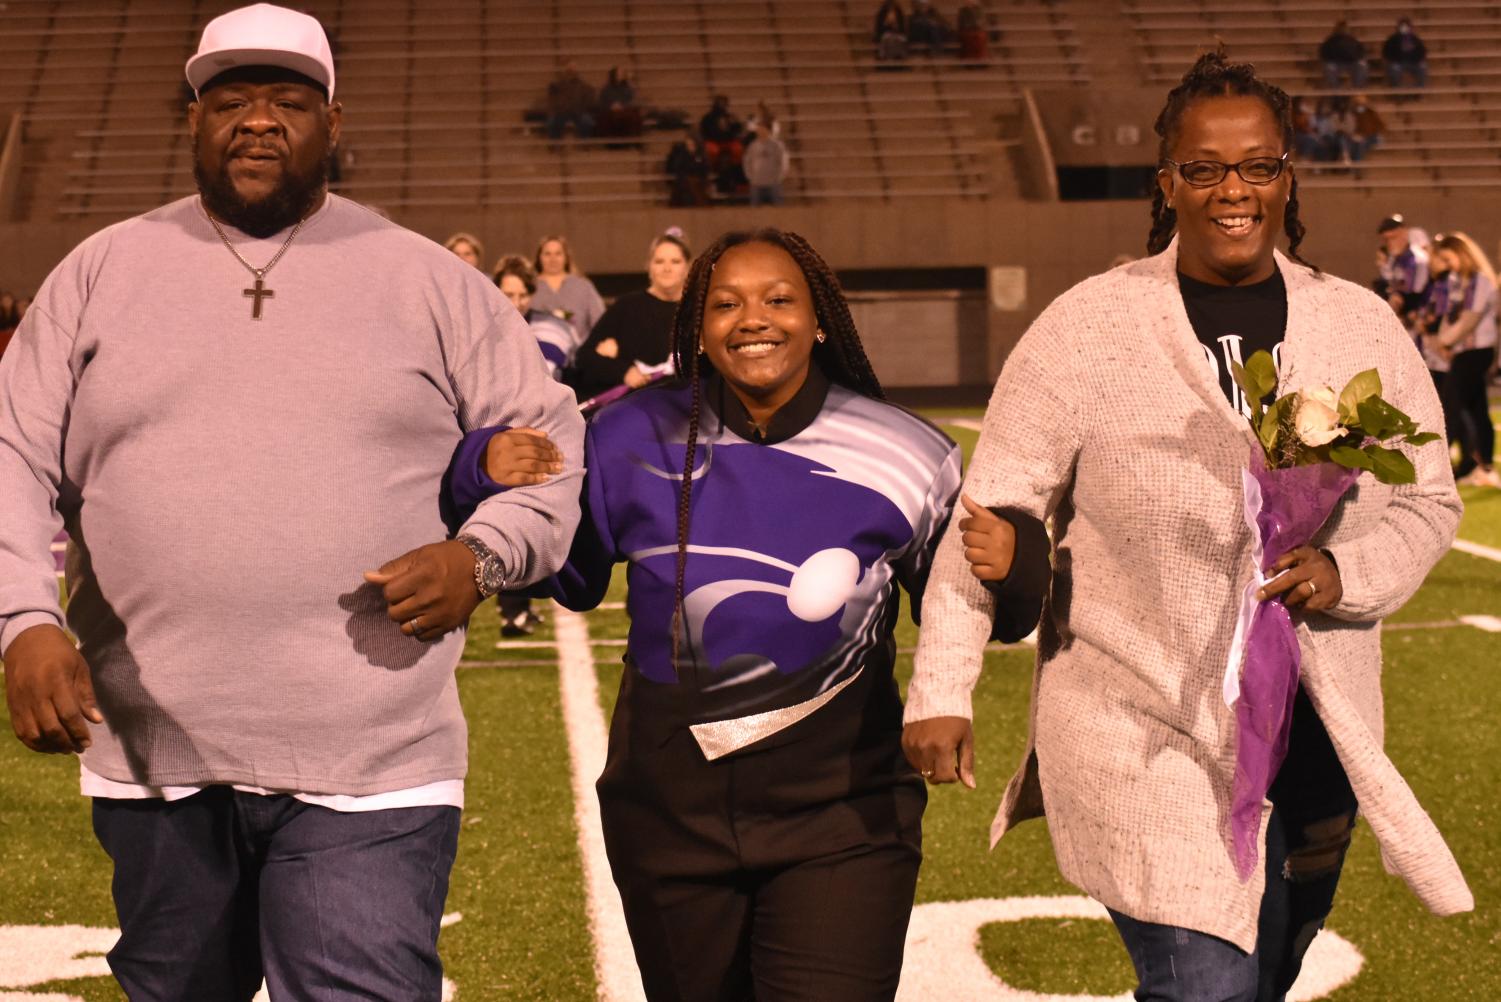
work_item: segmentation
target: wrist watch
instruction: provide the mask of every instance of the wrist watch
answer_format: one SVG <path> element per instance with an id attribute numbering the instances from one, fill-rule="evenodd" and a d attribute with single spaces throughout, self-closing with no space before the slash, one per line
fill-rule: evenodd
<path id="1" fill-rule="evenodd" d="M 482 598 L 487 598 L 499 592 L 505 585 L 505 570 L 499 556 L 481 540 L 469 534 L 462 534 L 455 538 L 471 551 L 475 558 L 474 585 Z"/>

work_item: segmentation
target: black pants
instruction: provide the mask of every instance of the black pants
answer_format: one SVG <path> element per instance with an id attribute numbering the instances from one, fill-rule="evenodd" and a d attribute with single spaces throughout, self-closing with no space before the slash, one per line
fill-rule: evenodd
<path id="1" fill-rule="evenodd" d="M 441 965 L 437 951 L 439 925 L 457 845 L 460 811 L 452 807 L 418 807 L 350 813 L 305 804 L 289 796 L 260 796 L 217 786 L 178 801 L 94 799 L 94 831 L 115 865 L 112 887 L 122 937 L 107 957 L 112 971 L 132 1002 L 249 1002 L 265 976 L 273 998 L 322 1000 L 403 999 L 437 1002 L 441 993 Z"/>
<path id="2" fill-rule="evenodd" d="M 1461 461 L 1454 474 L 1460 478 L 1470 473 L 1479 465 L 1490 468 L 1494 459 L 1494 428 L 1490 418 L 1487 394 L 1487 374 L 1495 356 L 1495 348 L 1483 348 L 1460 352 L 1452 358 L 1450 370 L 1443 383 L 1442 398 L 1446 419 L 1455 422 L 1449 429 L 1450 438 L 1458 440 L 1461 446 Z"/>
<path id="3" fill-rule="evenodd" d="M 612 727 L 608 760 L 598 784 L 606 846 L 647 996 L 653 1002 L 724 1002 L 758 999 L 764 1002 L 877 1002 L 894 998 L 921 857 L 920 821 L 927 793 L 900 750 L 900 709 L 891 680 L 859 680 L 810 717 L 748 749 L 708 763 L 687 727 L 657 727 L 632 690 L 653 687 L 627 667 Z"/>

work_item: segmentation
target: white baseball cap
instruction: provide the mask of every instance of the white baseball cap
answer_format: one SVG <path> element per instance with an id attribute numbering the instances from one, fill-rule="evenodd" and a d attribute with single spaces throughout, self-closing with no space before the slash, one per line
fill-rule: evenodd
<path id="1" fill-rule="evenodd" d="M 244 66 L 277 66 L 301 73 L 326 87 L 329 97 L 333 96 L 335 77 L 333 58 L 327 37 L 320 23 L 313 16 L 270 4 L 259 3 L 228 12 L 210 21 L 203 32 L 197 52 L 185 65 L 186 79 L 197 93 L 214 77 L 228 70 Z"/>

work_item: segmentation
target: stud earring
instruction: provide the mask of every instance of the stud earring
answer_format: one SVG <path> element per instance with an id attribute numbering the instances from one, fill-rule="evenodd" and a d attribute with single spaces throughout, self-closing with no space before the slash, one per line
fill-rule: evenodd
<path id="1" fill-rule="evenodd" d="M 816 341 L 819 343 L 824 343 L 826 339 L 825 333 L 820 329 L 816 333 Z"/>

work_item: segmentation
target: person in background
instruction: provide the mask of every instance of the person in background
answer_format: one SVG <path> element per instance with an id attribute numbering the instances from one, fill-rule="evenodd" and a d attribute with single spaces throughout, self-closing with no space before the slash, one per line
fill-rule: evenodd
<path id="1" fill-rule="evenodd" d="M 653 239 L 649 245 L 647 264 L 648 288 L 620 296 L 608 308 L 577 353 L 573 367 L 565 376 L 581 403 L 623 384 L 635 388 L 645 385 L 668 359 L 672 326 L 692 256 L 682 231 L 674 227 Z"/>
<path id="2" fill-rule="evenodd" d="M 571 124 L 578 139 L 587 139 L 592 135 L 595 123 L 592 113 L 597 103 L 595 90 L 580 77 L 575 62 L 570 59 L 563 62 L 556 77 L 548 85 L 546 97 L 546 129 L 548 137 L 555 141 L 561 138 L 565 129 Z"/>
<path id="3" fill-rule="evenodd" d="M 449 236 L 444 242 L 444 247 L 467 263 L 476 268 L 483 268 L 482 264 L 485 254 L 483 243 L 475 236 L 467 232 L 460 231 Z"/>
<path id="4" fill-rule="evenodd" d="M 709 161 L 697 136 L 689 130 L 670 150 L 664 166 L 670 185 L 669 206 L 697 206 L 709 204 L 708 180 L 710 173 Z"/>
<path id="5" fill-rule="evenodd" d="M 950 28 L 942 16 L 933 6 L 930 0 L 913 0 L 913 8 L 907 20 L 907 39 L 909 48 L 920 47 L 930 56 L 935 56 L 943 52 L 950 39 Z"/>
<path id="6" fill-rule="evenodd" d="M 1406 325 L 1410 325 L 1412 313 L 1422 305 L 1429 283 L 1429 250 L 1425 239 L 1421 241 L 1414 239 L 1420 232 L 1409 226 L 1402 215 L 1393 213 L 1378 225 L 1378 261 L 1379 277 L 1375 287 L 1377 292 L 1384 297 Z"/>
<path id="7" fill-rule="evenodd" d="M 1331 89 L 1339 88 L 1342 78 L 1349 77 L 1352 87 L 1359 89 L 1366 85 L 1368 73 L 1364 44 L 1352 34 L 1347 21 L 1340 19 L 1319 47 L 1318 58 L 1323 65 L 1325 85 Z"/>
<path id="8" fill-rule="evenodd" d="M 701 119 L 699 132 L 718 190 L 725 195 L 738 190 L 743 177 L 741 166 L 746 136 L 744 123 L 730 108 L 730 98 L 722 94 L 714 96 L 711 107 Z"/>
<path id="9" fill-rule="evenodd" d="M 17 300 L 9 291 L 0 292 L 0 357 L 3 355 L 12 337 L 14 330 L 21 320 L 17 310 Z"/>
<path id="10" fill-rule="evenodd" d="M 875 15 L 873 37 L 877 61 L 899 63 L 905 60 L 908 54 L 908 27 L 907 16 L 900 0 L 883 0 Z"/>
<path id="11" fill-rule="evenodd" d="M 505 255 L 498 260 L 491 273 L 495 284 L 523 316 L 536 339 L 544 360 L 554 378 L 560 378 L 564 369 L 571 363 L 579 342 L 572 324 L 550 313 L 533 308 L 533 300 L 538 286 L 536 272 L 528 260 L 520 255 Z"/>
<path id="12" fill-rule="evenodd" d="M 1426 46 L 1414 30 L 1411 18 L 1403 17 L 1397 23 L 1394 32 L 1385 40 L 1382 50 L 1386 79 L 1389 86 L 1396 88 L 1400 86 L 1404 76 L 1411 77 L 1414 88 L 1426 87 L 1427 77 Z"/>
<path id="13" fill-rule="evenodd" d="M 537 288 L 536 273 L 525 257 L 518 255 L 505 255 L 500 258 L 491 273 L 497 286 L 527 322 L 536 339 L 543 358 L 554 378 L 561 378 L 563 370 L 571 361 L 577 345 L 573 326 L 549 313 L 532 309 L 532 300 Z M 496 597 L 501 636 L 508 639 L 531 635 L 542 622 L 542 616 L 534 611 L 531 600 L 524 592 L 503 589 Z M 534 433 L 534 429 L 517 429 L 520 434 Z"/>
<path id="14" fill-rule="evenodd" d="M 599 92 L 596 132 L 603 137 L 636 137 L 641 135 L 643 124 L 642 111 L 636 104 L 636 89 L 628 73 L 617 66 L 609 69 L 606 82 Z"/>
<path id="15" fill-rule="evenodd" d="M 957 29 L 959 45 L 959 60 L 967 62 L 983 62 L 989 60 L 989 33 L 987 29 L 984 11 L 980 4 L 971 2 L 960 6 L 957 16 Z"/>
<path id="16" fill-rule="evenodd" d="M 1372 107 L 1365 94 L 1355 94 L 1348 102 L 1344 124 L 1347 128 L 1341 130 L 1341 140 L 1344 146 L 1343 153 L 1352 162 L 1359 162 L 1380 143 L 1385 129 L 1384 121 L 1378 112 Z"/>
<path id="17" fill-rule="evenodd" d="M 548 235 L 540 240 L 532 261 L 538 277 L 538 284 L 532 303 L 532 309 L 547 312 L 572 324 L 579 342 L 585 339 L 604 311 L 604 303 L 592 282 L 580 272 L 567 241 L 562 235 Z"/>
<path id="18" fill-rule="evenodd" d="M 779 205 L 783 200 L 783 184 L 790 169 L 790 157 L 785 144 L 763 125 L 757 124 L 753 133 L 755 139 L 746 149 L 742 165 L 750 187 L 750 205 L 755 206 L 760 204 Z"/>
<path id="19" fill-rule="evenodd" d="M 1449 359 L 1449 371 L 1444 381 L 1443 392 L 1447 411 L 1458 419 L 1458 427 L 1450 430 L 1461 444 L 1460 462 L 1454 473 L 1461 481 L 1474 485 L 1501 487 L 1501 482 L 1494 469 L 1494 430 L 1487 397 L 1487 379 L 1496 357 L 1498 297 L 1496 274 L 1484 251 L 1466 234 L 1457 232 L 1441 237 L 1434 246 L 1435 254 L 1449 274 L 1449 308 L 1436 333 L 1429 336 L 1430 344 Z"/>

